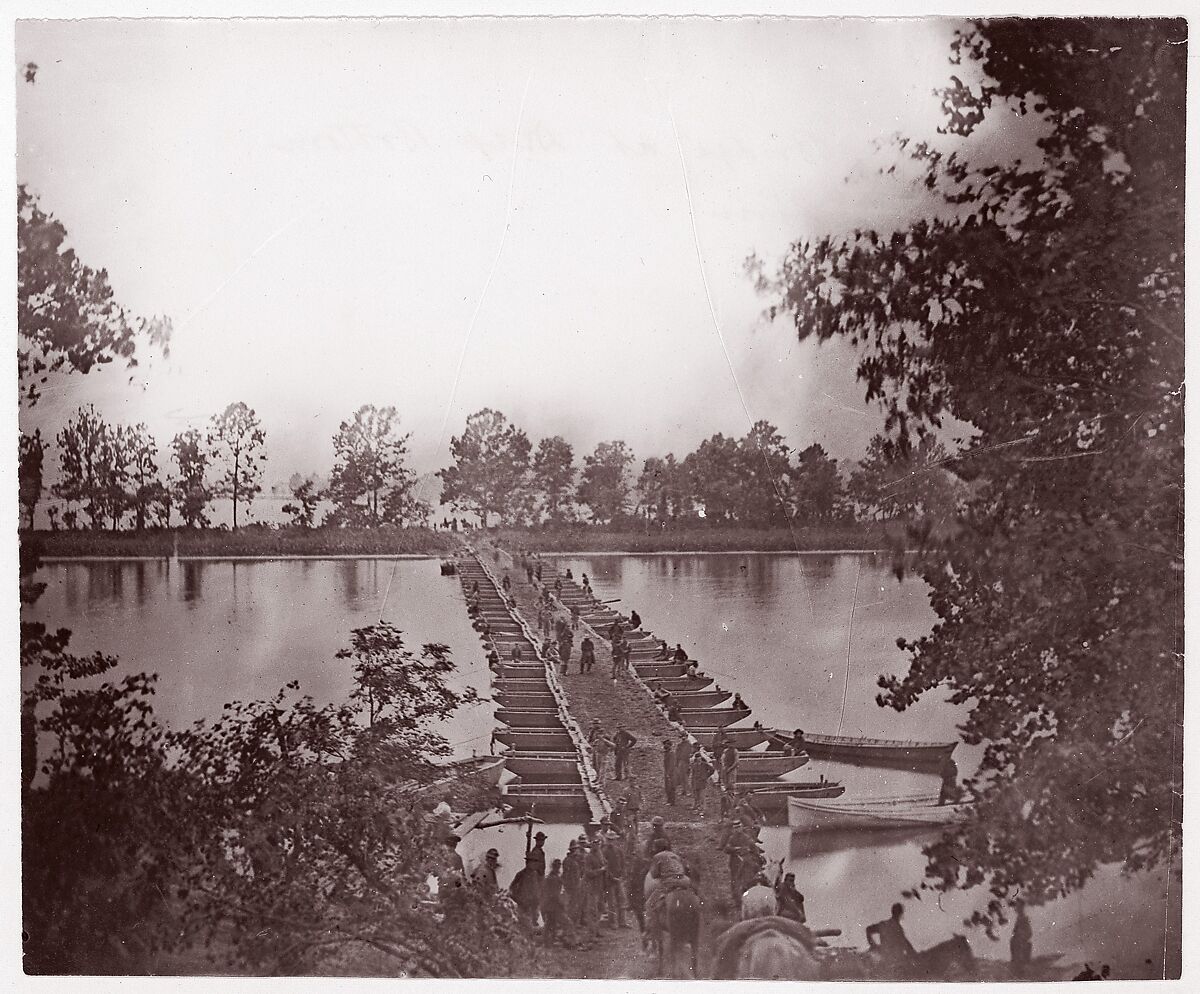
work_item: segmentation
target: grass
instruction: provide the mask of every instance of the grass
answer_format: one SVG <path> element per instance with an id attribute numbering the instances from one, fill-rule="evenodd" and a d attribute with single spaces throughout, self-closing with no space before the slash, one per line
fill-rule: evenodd
<path id="1" fill-rule="evenodd" d="M 357 556 L 410 554 L 423 555 L 441 555 L 455 548 L 456 537 L 428 529 L 391 526 L 362 529 L 272 527 L 255 523 L 233 531 L 222 529 L 149 529 L 141 531 L 52 531 L 22 532 L 22 542 L 34 541 L 40 554 L 45 557 L 101 556 L 122 557 L 145 556 L 169 557 L 176 548 L 180 556 L 263 556 L 340 555 Z"/>
<path id="2" fill-rule="evenodd" d="M 522 547 L 541 552 L 618 552 L 635 553 L 670 552 L 868 550 L 889 548 L 892 532 L 878 524 L 828 524 L 797 527 L 794 531 L 784 528 L 758 529 L 734 527 L 690 528 L 663 531 L 609 530 L 592 526 L 577 526 L 558 529 L 507 529 L 496 533 L 496 541 L 507 548 Z M 903 530 L 897 525 L 896 535 Z"/>

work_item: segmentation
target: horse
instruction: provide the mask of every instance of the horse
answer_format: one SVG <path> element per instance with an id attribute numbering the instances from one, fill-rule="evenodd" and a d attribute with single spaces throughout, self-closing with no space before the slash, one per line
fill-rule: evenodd
<path id="1" fill-rule="evenodd" d="M 691 976 L 696 977 L 698 966 L 698 952 L 701 922 L 699 897 L 689 886 L 672 890 L 664 895 L 656 926 L 652 934 L 657 950 L 659 976 L 665 976 L 664 967 L 668 960 L 673 974 L 681 945 L 688 943 L 691 947 Z"/>
<path id="2" fill-rule="evenodd" d="M 713 963 L 713 979 L 814 980 L 822 978 L 821 962 L 816 952 L 818 941 L 811 931 L 795 921 L 777 916 L 769 916 L 742 921 L 732 926 L 717 938 Z"/>
<path id="3" fill-rule="evenodd" d="M 777 901 L 775 891 L 770 886 L 759 883 L 749 888 L 742 894 L 740 919 L 745 920 L 763 917 L 771 917 L 776 915 Z"/>

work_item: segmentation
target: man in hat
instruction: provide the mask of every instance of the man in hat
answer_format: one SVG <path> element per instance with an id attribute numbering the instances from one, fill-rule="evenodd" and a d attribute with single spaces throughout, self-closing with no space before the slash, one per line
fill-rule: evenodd
<path id="1" fill-rule="evenodd" d="M 562 875 L 562 860 L 554 859 L 549 872 L 542 883 L 541 910 L 544 926 L 544 938 L 546 945 L 551 945 L 555 938 L 561 936 L 565 929 L 564 885 Z"/>
<path id="2" fill-rule="evenodd" d="M 613 749 L 613 741 L 601 732 L 592 743 L 597 776 L 603 781 L 608 763 L 608 758 Z"/>
<path id="3" fill-rule="evenodd" d="M 603 849 L 606 871 L 605 878 L 606 902 L 609 927 L 627 928 L 625 916 L 626 894 L 625 884 L 626 868 L 623 848 L 620 836 L 615 832 L 609 832 L 606 837 Z"/>
<path id="4" fill-rule="evenodd" d="M 580 669 L 580 673 L 589 673 L 594 665 L 595 661 L 595 652 L 594 643 L 590 637 L 585 637 L 581 643 L 581 653 L 579 663 Z"/>
<path id="5" fill-rule="evenodd" d="M 617 730 L 613 736 L 615 760 L 615 780 L 625 780 L 631 751 L 638 739 L 619 724 Z"/>
<path id="6" fill-rule="evenodd" d="M 675 781 L 677 789 L 682 793 L 687 793 L 689 787 L 690 761 L 692 753 L 692 745 L 687 732 L 683 731 L 680 735 L 674 749 L 675 763 Z"/>
<path id="7" fill-rule="evenodd" d="M 584 924 L 592 928 L 598 927 L 606 891 L 606 863 L 601 850 L 601 844 L 597 841 L 588 847 L 584 860 L 584 871 L 583 894 L 585 911 L 584 916 Z"/>
<path id="8" fill-rule="evenodd" d="M 691 784 L 693 799 L 693 810 L 703 816 L 705 801 L 705 791 L 711 778 L 713 771 L 712 767 L 705 758 L 703 753 L 698 751 L 692 758 L 691 767 Z"/>
<path id="9" fill-rule="evenodd" d="M 538 831 L 534 837 L 534 845 L 527 856 L 527 861 L 532 860 L 540 878 L 544 878 L 546 871 L 546 855 L 544 847 L 547 838 L 544 832 Z"/>
<path id="10" fill-rule="evenodd" d="M 624 836 L 628 829 L 627 801 L 625 797 L 620 797 L 616 803 L 616 807 L 612 813 L 608 818 L 611 827 L 621 835 Z"/>
<path id="11" fill-rule="evenodd" d="M 651 834 L 645 845 L 644 850 L 647 859 L 651 858 L 657 850 L 657 842 L 666 842 L 666 848 L 670 848 L 670 839 L 666 832 L 664 819 L 657 815 L 653 817 L 651 824 Z"/>
<path id="12" fill-rule="evenodd" d="M 527 856 L 524 868 L 516 874 L 509 888 L 509 892 L 518 909 L 522 922 L 531 930 L 536 927 L 540 908 L 541 892 L 541 877 L 538 872 L 536 862 L 532 856 Z"/>
<path id="13" fill-rule="evenodd" d="M 646 874 L 644 887 L 645 897 L 644 911 L 647 929 L 652 932 L 662 930 L 660 922 L 661 910 L 666 894 L 672 890 L 692 886 L 687 867 L 682 858 L 670 848 L 669 843 L 663 838 L 654 843 L 654 851 Z"/>
<path id="14" fill-rule="evenodd" d="M 630 778 L 625 794 L 627 817 L 630 829 L 636 835 L 639 829 L 640 809 L 642 801 L 642 793 L 636 781 Z"/>
<path id="15" fill-rule="evenodd" d="M 562 871 L 561 875 L 566 914 L 569 920 L 577 925 L 582 923 L 581 891 L 583 882 L 583 859 L 580 840 L 574 839 L 569 843 L 568 852 L 562 863 Z"/>
<path id="16" fill-rule="evenodd" d="M 490 893 L 495 893 L 498 889 L 499 852 L 494 848 L 488 850 L 483 861 L 475 870 L 472 879 L 474 883 Z"/>

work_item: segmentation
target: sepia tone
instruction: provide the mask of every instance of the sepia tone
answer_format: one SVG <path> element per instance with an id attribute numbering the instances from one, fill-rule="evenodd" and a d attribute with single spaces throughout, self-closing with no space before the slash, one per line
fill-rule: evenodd
<path id="1" fill-rule="evenodd" d="M 1187 24 L 1183 19 L 596 18 L 19 21 L 16 30 L 22 956 L 27 974 L 895 980 L 1179 979 L 1182 970 L 1184 181 Z"/>

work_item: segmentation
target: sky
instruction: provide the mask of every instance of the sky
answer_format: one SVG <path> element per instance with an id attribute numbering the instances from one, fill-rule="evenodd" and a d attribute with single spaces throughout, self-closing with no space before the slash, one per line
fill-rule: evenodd
<path id="1" fill-rule="evenodd" d="M 22 421 L 51 435 L 82 402 L 95 402 L 112 421 L 147 422 L 164 450 L 171 436 L 241 399 L 258 411 L 268 435 L 268 482 L 329 469 L 336 426 L 362 404 L 395 405 L 412 439 L 412 466 L 423 474 L 449 463 L 449 440 L 474 410 L 496 407 L 536 439 L 562 433 L 581 456 L 603 440 L 623 438 L 639 457 L 687 452 L 712 433 L 743 436 L 753 420 L 767 418 L 798 448 L 817 441 L 839 460 L 855 460 L 883 421 L 854 378 L 855 357 L 843 343 L 801 343 L 787 321 L 768 322 L 743 262 L 753 252 L 773 264 L 794 240 L 865 226 L 888 229 L 927 207 L 911 183 L 880 173 L 896 156 L 878 143 L 897 133 L 934 138 L 941 111 L 933 90 L 949 80 L 953 20 L 725 19 L 479 19 L 20 22 L 16 32 L 16 65 L 37 62 L 36 83 L 17 80 L 17 175 L 66 226 L 83 261 L 107 269 L 118 300 L 137 314 L 170 314 L 175 326 L 171 352 L 138 368 L 64 378 Z"/>

